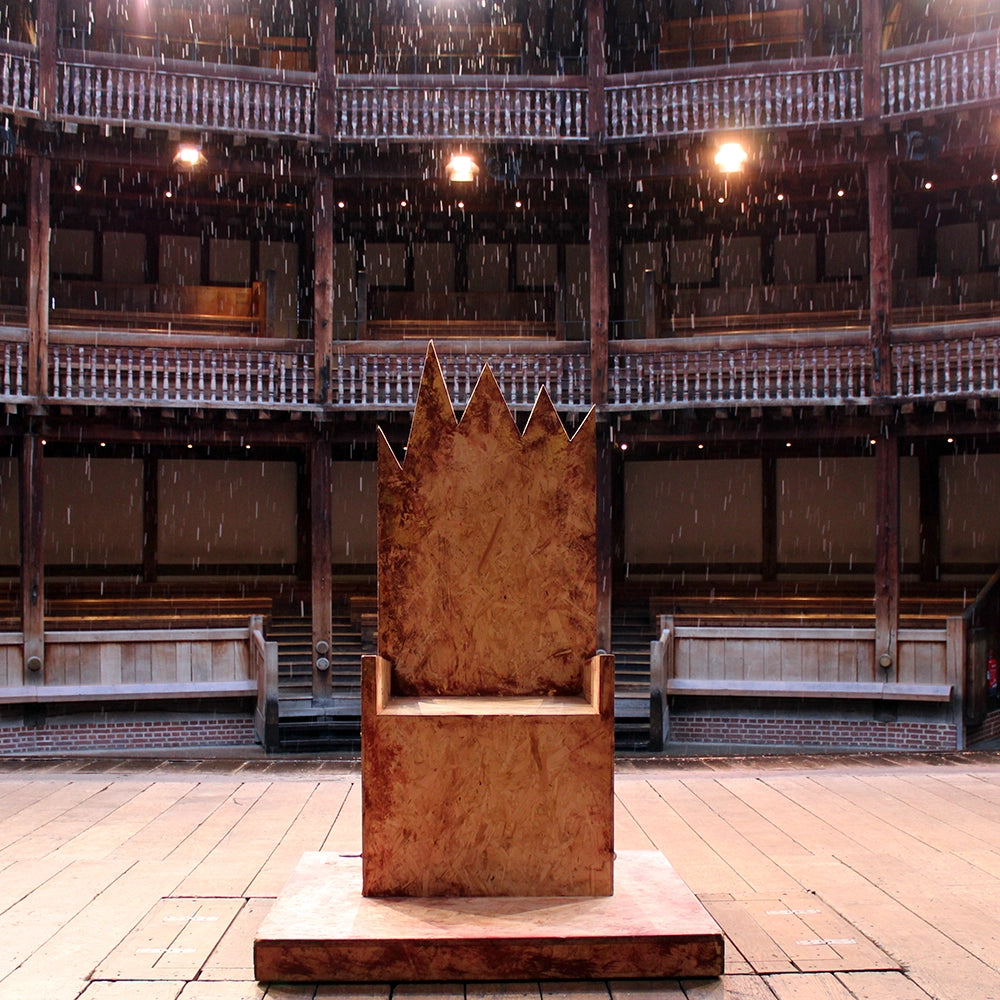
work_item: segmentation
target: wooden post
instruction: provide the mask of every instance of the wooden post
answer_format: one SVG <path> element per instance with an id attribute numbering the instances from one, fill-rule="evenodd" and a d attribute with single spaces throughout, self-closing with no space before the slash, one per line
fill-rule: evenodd
<path id="1" fill-rule="evenodd" d="M 313 209 L 314 262 L 314 345 L 315 369 L 314 402 L 320 405 L 331 402 L 331 383 L 333 336 L 333 203 L 332 181 L 328 175 L 320 173 L 314 182 Z"/>
<path id="2" fill-rule="evenodd" d="M 872 353 L 872 381 L 871 392 L 873 396 L 886 396 L 892 393 L 891 377 L 892 373 L 891 359 L 890 320 L 892 292 L 891 285 L 891 200 L 887 162 L 877 149 L 870 153 L 867 163 L 867 174 L 870 262 L 870 293 L 871 321 L 870 334 Z"/>
<path id="3" fill-rule="evenodd" d="M 606 37 L 604 0 L 587 0 L 587 67 L 588 89 L 588 131 L 590 142 L 597 148 L 603 141 L 605 130 L 605 90 L 606 60 L 605 47 Z"/>
<path id="4" fill-rule="evenodd" d="M 310 462 L 311 584 L 313 674 L 313 700 L 331 699 L 332 695 L 331 662 L 330 657 L 332 629 L 332 453 L 328 443 L 322 438 L 311 445 Z"/>
<path id="5" fill-rule="evenodd" d="M 44 566 L 43 501 L 43 447 L 41 434 L 30 430 L 23 438 L 20 458 L 19 481 L 20 490 L 21 592 L 21 608 L 24 662 L 24 680 L 26 684 L 44 684 Z"/>
<path id="6" fill-rule="evenodd" d="M 897 431 L 892 423 L 884 423 L 881 429 L 876 447 L 876 516 L 877 520 L 875 546 L 875 679 L 895 680 L 897 676 L 897 644 L 900 574 L 899 556 L 900 520 L 899 463 Z"/>
<path id="7" fill-rule="evenodd" d="M 39 110 L 42 120 L 50 121 L 54 118 L 57 89 L 57 39 L 56 35 L 57 17 L 57 0 L 37 0 L 36 5 Z"/>
<path id="8" fill-rule="evenodd" d="M 608 396 L 609 322 L 609 202 L 607 181 L 603 173 L 593 172 L 589 181 L 589 247 L 590 251 L 589 272 L 591 381 L 591 402 L 595 405 L 606 404 Z"/>
<path id="9" fill-rule="evenodd" d="M 336 0 L 319 0 L 317 13 L 316 64 L 318 81 L 317 126 L 320 135 L 330 137 L 335 132 L 335 114 L 334 93 L 336 86 L 337 71 L 336 62 Z"/>
<path id="10" fill-rule="evenodd" d="M 882 48 L 883 16 L 884 0 L 862 0 L 861 5 L 862 92 L 863 128 L 867 134 L 874 134 L 880 131 L 882 112 L 881 56 Z"/>
<path id="11" fill-rule="evenodd" d="M 143 460 L 143 543 L 142 547 L 143 579 L 144 583 L 152 583 L 157 580 L 158 572 L 158 458 L 150 456 Z"/>
<path id="12" fill-rule="evenodd" d="M 28 224 L 28 291 L 27 314 L 29 341 L 28 391 L 31 396 L 46 396 L 48 391 L 48 349 L 50 276 L 50 211 L 51 161 L 44 157 L 32 157 L 29 162 Z"/>

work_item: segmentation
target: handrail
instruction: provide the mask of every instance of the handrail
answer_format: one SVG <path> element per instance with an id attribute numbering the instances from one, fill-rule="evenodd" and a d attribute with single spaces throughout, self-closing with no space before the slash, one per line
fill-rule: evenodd
<path id="1" fill-rule="evenodd" d="M 277 749 L 279 744 L 278 728 L 279 718 L 278 687 L 278 644 L 266 641 L 263 630 L 263 616 L 255 615 L 250 618 L 250 658 L 252 673 L 257 682 L 257 697 L 254 720 L 255 736 L 266 752 L 270 753 Z"/>

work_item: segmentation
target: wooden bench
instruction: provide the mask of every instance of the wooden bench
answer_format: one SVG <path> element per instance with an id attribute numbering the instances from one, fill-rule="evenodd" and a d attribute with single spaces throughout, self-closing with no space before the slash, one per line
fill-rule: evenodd
<path id="1" fill-rule="evenodd" d="M 519 69 L 523 53 L 522 28 L 520 24 L 392 24 L 382 24 L 378 31 L 378 58 L 385 68 L 399 72 L 457 72 L 490 73 Z"/>
<path id="2" fill-rule="evenodd" d="M 805 48 L 805 21 L 802 7 L 741 14 L 735 14 L 663 21 L 660 26 L 659 64 L 662 68 L 735 60 L 742 61 L 803 55 Z"/>
<path id="3" fill-rule="evenodd" d="M 271 599 L 264 597 L 225 597 L 186 595 L 186 596 L 50 598 L 45 601 L 45 627 L 62 630 L 157 629 L 237 628 L 245 625 L 250 616 L 259 615 L 268 620 L 271 614 Z"/>

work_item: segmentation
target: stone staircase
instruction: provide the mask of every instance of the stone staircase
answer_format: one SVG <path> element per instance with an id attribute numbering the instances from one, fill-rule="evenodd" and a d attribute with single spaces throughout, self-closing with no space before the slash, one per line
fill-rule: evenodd
<path id="1" fill-rule="evenodd" d="M 360 659 L 363 651 L 361 633 L 346 613 L 334 615 L 330 668 L 333 696 L 329 703 L 314 703 L 312 693 L 311 623 L 309 617 L 277 616 L 272 618 L 268 638 L 277 642 L 279 650 L 279 751 L 291 753 L 354 752 L 360 748 Z M 625 609 L 615 613 L 613 621 L 613 651 L 616 657 L 615 682 L 615 747 L 622 751 L 647 749 L 649 741 L 649 701 L 650 641 L 656 636 L 646 609 Z"/>

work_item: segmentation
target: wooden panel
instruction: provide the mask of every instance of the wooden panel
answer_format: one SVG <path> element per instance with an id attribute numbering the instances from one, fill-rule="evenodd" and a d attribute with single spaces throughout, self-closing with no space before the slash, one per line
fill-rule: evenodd
<path id="1" fill-rule="evenodd" d="M 101 646 L 100 665 L 100 684 L 122 684 L 122 645 L 108 643 Z"/>
<path id="2" fill-rule="evenodd" d="M 91 684 L 100 683 L 101 669 L 101 646 L 84 645 L 78 647 L 79 653 L 79 667 L 78 674 L 81 684 Z M 69 650 L 73 647 L 65 647 Z"/>
<path id="3" fill-rule="evenodd" d="M 803 680 L 803 644 L 812 641 L 808 639 L 792 640 L 780 644 L 781 676 L 783 680 Z"/>
<path id="4" fill-rule="evenodd" d="M 177 681 L 177 667 L 176 648 L 175 644 L 160 643 L 150 644 L 151 664 L 151 681 L 158 683 L 168 683 Z"/>
<path id="5" fill-rule="evenodd" d="M 211 680 L 213 668 L 212 661 L 212 642 L 192 642 L 191 647 L 191 665 L 192 679 L 197 682 Z"/>
<path id="6" fill-rule="evenodd" d="M 212 669 L 211 680 L 229 680 L 236 678 L 235 652 L 232 644 L 216 642 L 212 644 Z"/>
<path id="7" fill-rule="evenodd" d="M 192 671 L 192 657 L 191 644 L 187 642 L 181 642 L 176 644 L 176 677 L 178 682 L 183 683 L 191 682 L 193 680 Z"/>
<path id="8" fill-rule="evenodd" d="M 146 643 L 137 643 L 135 649 L 135 679 L 137 683 L 148 683 L 152 682 L 152 649 L 150 644 Z"/>

